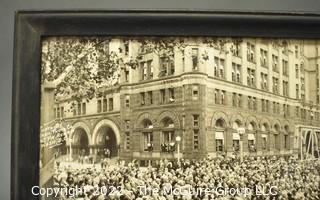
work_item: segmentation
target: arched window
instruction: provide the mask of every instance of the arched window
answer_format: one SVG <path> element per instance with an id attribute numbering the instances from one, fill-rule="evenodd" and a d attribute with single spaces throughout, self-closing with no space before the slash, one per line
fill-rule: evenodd
<path id="1" fill-rule="evenodd" d="M 232 126 L 234 130 L 236 130 L 241 126 L 241 122 L 239 120 L 235 120 L 237 121 L 234 121 Z"/>
<path id="2" fill-rule="evenodd" d="M 165 117 L 161 122 L 162 126 L 162 130 L 161 147 L 161 151 L 164 152 L 171 152 L 175 151 L 175 129 L 174 123 L 172 119 L 168 117 Z"/>
<path id="3" fill-rule="evenodd" d="M 286 150 L 290 149 L 290 129 L 288 125 L 285 125 L 284 128 L 285 132 L 284 139 L 284 147 Z"/>
<path id="4" fill-rule="evenodd" d="M 275 145 L 275 149 L 280 150 L 280 146 L 279 135 L 280 128 L 279 124 L 275 124 L 273 128 L 274 128 L 275 134 L 274 135 Z"/>
<path id="5" fill-rule="evenodd" d="M 262 142 L 262 149 L 265 150 L 267 149 L 267 138 L 268 138 L 267 134 L 264 133 L 267 132 L 269 129 L 269 125 L 267 123 L 263 123 L 261 126 L 261 130 L 263 133 L 261 134 Z"/>
<path id="6" fill-rule="evenodd" d="M 255 134 L 254 132 L 256 128 L 256 126 L 255 122 L 251 121 L 248 125 L 248 148 L 250 152 L 255 152 L 256 150 L 255 144 L 256 140 Z"/>
<path id="7" fill-rule="evenodd" d="M 242 123 L 238 120 L 237 120 L 233 122 L 232 128 L 234 129 L 233 136 L 233 151 L 239 151 L 240 149 L 240 136 L 238 132 L 238 128 L 240 128 L 241 124 Z"/>
<path id="8" fill-rule="evenodd" d="M 223 152 L 224 148 L 224 129 L 226 125 L 225 120 L 222 118 L 218 118 L 220 119 L 217 119 L 215 123 L 215 127 L 219 129 L 215 132 L 216 149 L 217 152 Z"/>
<path id="9" fill-rule="evenodd" d="M 142 122 L 143 131 L 142 129 L 143 138 L 143 147 L 144 151 L 152 151 L 153 149 L 153 135 L 152 131 L 153 127 L 152 123 L 149 119 L 144 119 Z"/>
<path id="10" fill-rule="evenodd" d="M 216 120 L 215 126 L 221 128 L 225 128 L 225 122 L 223 118 L 220 118 Z"/>

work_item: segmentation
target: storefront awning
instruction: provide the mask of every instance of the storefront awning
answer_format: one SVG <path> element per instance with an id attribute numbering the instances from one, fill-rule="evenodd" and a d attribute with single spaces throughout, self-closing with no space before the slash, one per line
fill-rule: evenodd
<path id="1" fill-rule="evenodd" d="M 224 133 L 222 132 L 215 132 L 215 139 L 218 140 L 216 139 L 223 140 L 224 140 Z"/>
<path id="2" fill-rule="evenodd" d="M 239 133 L 233 133 L 233 140 L 240 140 L 240 136 Z"/>
<path id="3" fill-rule="evenodd" d="M 248 140 L 255 140 L 255 138 L 254 134 L 250 133 L 248 135 Z"/>

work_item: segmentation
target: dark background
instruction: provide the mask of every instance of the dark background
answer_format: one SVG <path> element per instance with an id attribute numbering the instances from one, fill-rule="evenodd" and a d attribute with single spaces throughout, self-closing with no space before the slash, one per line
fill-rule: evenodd
<path id="1" fill-rule="evenodd" d="M 249 11 L 276 11 L 299 12 L 311 12 L 320 13 L 320 0 L 241 0 L 163 0 L 0 0 L 0 89 L 0 107 L 1 105 L 0 115 L 0 199 L 5 200 L 10 199 L 10 170 L 11 126 L 11 114 L 12 74 L 14 18 L 14 12 L 21 9 L 34 10 L 39 10 L 44 9 L 48 10 L 69 9 L 140 9 L 186 9 L 190 10 L 199 9 Z"/>

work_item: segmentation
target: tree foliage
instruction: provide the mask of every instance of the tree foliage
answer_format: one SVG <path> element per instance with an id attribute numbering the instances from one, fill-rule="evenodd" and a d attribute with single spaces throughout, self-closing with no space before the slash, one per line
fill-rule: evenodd
<path id="1" fill-rule="evenodd" d="M 79 101 L 84 98 L 91 99 L 95 96 L 100 95 L 99 88 L 113 86 L 117 85 L 122 70 L 127 68 L 136 69 L 139 67 L 139 62 L 143 54 L 154 53 L 160 57 L 164 57 L 171 60 L 174 60 L 175 51 L 180 51 L 184 53 L 186 47 L 190 41 L 208 47 L 213 47 L 221 51 L 232 51 L 232 49 L 227 49 L 227 43 L 231 43 L 238 46 L 243 40 L 235 38 L 200 37 L 196 38 L 168 37 L 164 38 L 160 37 L 140 38 L 121 38 L 123 43 L 128 45 L 130 41 L 138 42 L 138 54 L 135 56 L 128 56 L 125 60 L 123 56 L 123 49 L 114 50 L 110 51 L 109 44 L 112 38 L 106 37 L 50 37 L 43 40 L 42 63 L 42 82 L 53 82 L 58 80 L 56 91 L 56 96 L 68 97 L 73 100 Z M 209 56 L 207 52 L 200 54 L 203 61 L 209 60 Z"/>

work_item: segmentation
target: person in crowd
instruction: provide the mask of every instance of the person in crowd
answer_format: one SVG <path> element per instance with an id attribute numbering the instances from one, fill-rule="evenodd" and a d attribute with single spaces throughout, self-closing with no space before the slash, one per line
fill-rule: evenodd
<path id="1" fill-rule="evenodd" d="M 286 158 L 272 156 L 274 157 L 247 157 L 241 162 L 235 158 L 224 157 L 214 158 L 208 158 L 200 160 L 193 160 L 181 159 L 179 163 L 167 160 L 158 160 L 153 167 L 140 167 L 136 160 L 126 164 L 118 161 L 118 165 L 107 165 L 100 168 L 89 168 L 75 169 L 70 167 L 59 168 L 53 176 L 53 180 L 54 186 L 64 188 L 81 188 L 81 191 L 74 196 L 66 194 L 59 195 L 60 200 L 135 200 L 209 200 L 213 199 L 224 200 L 230 199 L 233 200 L 301 200 L 308 199 L 315 200 L 320 198 L 320 160 L 299 160 L 293 157 Z M 206 188 L 209 192 L 199 192 Z"/>

